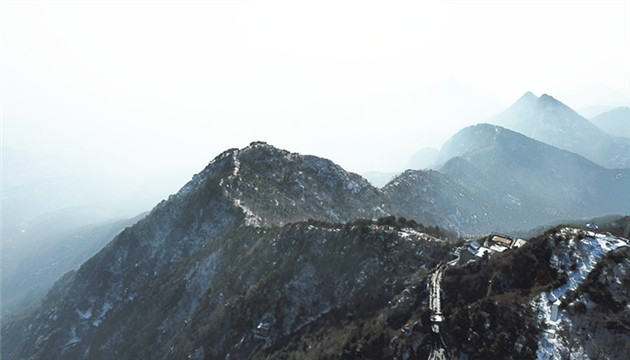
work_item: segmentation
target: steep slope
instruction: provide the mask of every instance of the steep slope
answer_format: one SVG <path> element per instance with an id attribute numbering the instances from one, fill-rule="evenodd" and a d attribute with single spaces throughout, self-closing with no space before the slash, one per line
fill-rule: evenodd
<path id="1" fill-rule="evenodd" d="M 539 358 L 546 359 L 551 350 L 552 358 L 565 358 L 570 350 L 563 343 L 571 339 L 574 354 L 579 351 L 591 358 L 605 346 L 608 359 L 624 359 L 627 352 L 622 346 L 607 348 L 609 343 L 627 344 L 630 310 L 626 305 L 629 298 L 619 285 L 626 282 L 626 270 L 630 265 L 628 241 L 614 236 L 583 231 L 576 229 L 559 227 L 529 241 L 525 246 L 470 264 L 449 268 L 444 274 L 442 287 L 444 291 L 446 340 L 453 356 L 465 354 L 474 358 Z M 581 338 L 581 331 L 570 320 L 578 311 L 584 324 L 594 326 L 601 321 L 601 311 L 609 312 L 613 323 L 589 334 L 589 338 Z M 585 307 L 576 301 L 585 288 L 593 289 L 594 296 L 589 299 L 594 302 Z M 567 332 L 559 331 L 557 337 L 550 335 L 567 326 Z M 604 278 L 607 283 L 602 286 L 594 284 Z M 549 346 L 550 338 L 555 345 Z"/>
<path id="2" fill-rule="evenodd" d="M 592 123 L 610 135 L 630 138 L 630 107 L 619 107 L 598 115 L 590 119 Z"/>
<path id="3" fill-rule="evenodd" d="M 559 101 L 550 96 L 545 94 L 538 98 L 529 92 L 524 95 L 514 104 L 503 112 L 488 119 L 489 123 L 499 125 L 551 145 L 580 155 L 596 163 L 608 168 L 630 168 L 630 139 L 616 137 L 609 135 Z"/>
<path id="4" fill-rule="evenodd" d="M 385 305 L 396 294 L 447 255 L 451 247 L 448 243 L 411 229 L 403 229 L 369 222 L 341 225 L 313 222 L 266 228 L 241 226 L 207 242 L 203 247 L 182 261 L 174 260 L 163 274 L 147 273 L 137 258 L 132 260 L 132 249 L 118 250 L 112 258 L 110 253 L 132 239 L 124 231 L 110 247 L 85 264 L 78 272 L 69 274 L 55 286 L 40 308 L 30 316 L 11 322 L 3 328 L 3 358 L 112 358 L 132 359 L 139 358 L 249 358 L 262 351 L 272 351 L 306 327 L 340 313 L 352 312 L 361 317 L 369 317 Z"/>
<path id="5" fill-rule="evenodd" d="M 472 192 L 456 179 L 436 171 L 430 170 L 425 171 L 409 170 L 397 177 L 385 186 L 383 190 L 388 196 L 392 205 L 392 212 L 398 216 L 405 216 L 424 224 L 437 224 L 441 227 L 453 231 L 477 234 L 496 229 L 496 222 L 491 219 L 491 209 L 486 206 L 486 202 L 484 198 Z"/>
<path id="6" fill-rule="evenodd" d="M 152 178 L 150 182 L 142 183 L 140 177 L 126 171 L 119 175 L 105 168 L 97 161 L 82 163 L 62 160 L 48 154 L 31 153 L 4 147 L 0 147 L 1 163 L 2 203 L 0 207 L 1 249 L 0 260 L 2 316 L 10 315 L 30 305 L 42 297 L 53 282 L 70 269 L 76 268 L 100 249 L 128 224 L 116 223 L 120 219 L 132 217 L 140 213 L 149 211 L 156 203 L 175 191 L 190 178 L 191 171 L 183 179 L 180 172 L 170 172 Z M 175 182 L 179 187 L 172 187 Z"/>
<path id="7" fill-rule="evenodd" d="M 609 170 L 579 156 L 553 147 L 509 130 L 492 125 L 482 124 L 463 129 L 446 142 L 441 151 L 440 158 L 448 160 L 440 167 L 440 174 L 433 173 L 406 172 L 385 188 L 392 199 L 393 210 L 399 204 L 404 204 L 405 212 L 418 221 L 425 221 L 414 209 L 422 211 L 433 208 L 429 213 L 446 215 L 447 219 L 430 219 L 440 224 L 447 222 L 466 233 L 482 233 L 496 230 L 505 231 L 529 228 L 558 219 L 590 217 L 613 213 L 626 213 L 630 211 L 630 169 Z M 396 197 L 394 189 L 400 184 L 406 184 Z M 413 208 L 416 197 L 424 206 Z"/>
<path id="8" fill-rule="evenodd" d="M 20 358 L 34 356 L 41 358 L 95 357 L 105 358 L 104 353 L 92 356 L 88 350 L 93 345 L 88 344 L 81 352 L 69 354 L 63 350 L 76 349 L 77 337 L 88 338 L 99 346 L 93 347 L 94 354 L 105 351 L 122 342 L 121 318 L 131 316 L 124 311 L 130 306 L 136 307 L 134 300 L 159 284 L 162 278 L 177 268 L 211 239 L 218 237 L 245 220 L 246 214 L 220 185 L 221 181 L 233 173 L 233 152 L 228 152 L 216 157 L 203 172 L 195 176 L 180 192 L 156 206 L 148 216 L 120 234 L 101 251 L 82 265 L 78 271 L 69 273 L 56 283 L 38 308 L 22 322 L 18 320 L 3 326 L 2 358 Z M 134 337 L 131 333 L 125 336 Z"/>
<path id="9" fill-rule="evenodd" d="M 335 358 L 352 359 L 428 359 L 433 344 L 438 341 L 443 345 L 449 358 L 498 359 L 524 359 L 543 358 L 547 349 L 543 342 L 555 328 L 568 330 L 558 332 L 554 358 L 565 358 L 570 352 L 593 359 L 597 358 L 624 359 L 627 353 L 629 316 L 628 295 L 624 288 L 630 263 L 628 241 L 609 235 L 591 233 L 569 228 L 555 228 L 538 238 L 530 240 L 525 246 L 470 263 L 449 267 L 444 273 L 441 287 L 444 321 L 441 325 L 440 335 L 433 333 L 427 302 L 430 285 L 427 275 L 417 278 L 388 302 L 380 311 L 367 316 L 357 316 L 357 312 L 338 312 L 322 318 L 291 337 L 278 349 L 271 348 L 254 356 L 260 359 L 306 358 L 311 359 Z M 547 300 L 550 292 L 572 294 L 570 291 L 592 297 L 585 300 L 570 295 L 563 297 L 556 321 L 549 318 L 552 303 Z M 590 332 L 584 333 L 580 326 L 588 326 Z M 566 341 L 572 342 L 570 346 L 565 345 Z"/>
<path id="10" fill-rule="evenodd" d="M 3 259 L 16 257 L 20 260 L 13 266 L 5 266 L 7 262 L 2 261 L 2 317 L 13 315 L 34 304 L 44 296 L 52 284 L 68 271 L 75 269 L 105 246 L 111 239 L 125 228 L 140 220 L 141 217 L 107 222 L 102 224 L 87 225 L 74 229 L 56 231 L 52 229 L 48 222 L 31 224 L 28 230 L 28 241 L 24 247 L 31 247 L 30 252 L 22 257 L 15 253 L 15 248 L 3 248 Z"/>

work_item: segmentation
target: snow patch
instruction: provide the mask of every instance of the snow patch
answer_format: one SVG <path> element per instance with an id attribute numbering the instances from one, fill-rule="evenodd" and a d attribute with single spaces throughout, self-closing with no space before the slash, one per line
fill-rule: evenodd
<path id="1" fill-rule="evenodd" d="M 65 351 L 68 348 L 80 342 L 82 340 L 77 336 L 76 331 L 76 327 L 72 327 L 71 331 L 70 332 L 70 338 L 68 342 L 63 345 L 63 350 L 61 351 Z"/>
<path id="2" fill-rule="evenodd" d="M 109 301 L 104 303 L 101 309 L 100 314 L 92 323 L 95 327 L 98 327 L 107 313 L 108 312 L 113 308 L 113 304 Z"/>
<path id="3" fill-rule="evenodd" d="M 84 312 L 83 312 L 79 309 L 78 308 L 75 310 L 78 315 L 83 319 L 89 319 L 92 315 L 92 308 L 90 307 L 89 309 Z"/>
<path id="4" fill-rule="evenodd" d="M 358 194 L 365 186 L 364 184 L 360 184 L 353 181 L 351 181 L 347 184 L 346 188 L 354 194 Z"/>
<path id="5" fill-rule="evenodd" d="M 241 200 L 236 198 L 235 198 L 233 203 L 243 211 L 245 215 L 245 223 L 247 226 L 251 226 L 260 227 L 262 223 L 261 218 L 256 215 L 249 208 L 242 204 Z"/>
<path id="6" fill-rule="evenodd" d="M 240 161 L 237 156 L 238 152 L 235 152 L 233 156 L 234 166 L 234 168 L 232 173 L 232 177 L 237 177 L 240 170 Z"/>

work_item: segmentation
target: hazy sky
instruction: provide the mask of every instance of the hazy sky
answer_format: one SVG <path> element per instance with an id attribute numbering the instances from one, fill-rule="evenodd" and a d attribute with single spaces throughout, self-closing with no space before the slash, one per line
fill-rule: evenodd
<path id="1" fill-rule="evenodd" d="M 287 150 L 327 157 L 353 172 L 401 170 L 414 152 L 425 146 L 437 147 L 462 126 L 506 107 L 528 90 L 540 95 L 547 93 L 575 108 L 604 103 L 627 103 L 630 91 L 630 1 L 499 2 L 287 1 L 177 1 L 3 1 L 2 6 L 2 146 L 65 156 L 67 162 L 153 173 L 174 168 L 202 169 L 212 158 L 227 148 L 243 146 L 260 139 Z"/>

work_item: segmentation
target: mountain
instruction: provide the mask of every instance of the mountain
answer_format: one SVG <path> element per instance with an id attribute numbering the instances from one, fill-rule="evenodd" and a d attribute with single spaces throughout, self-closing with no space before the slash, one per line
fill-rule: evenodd
<path id="1" fill-rule="evenodd" d="M 372 186 L 367 180 L 356 174 L 348 172 L 329 160 L 313 156 L 291 153 L 260 142 L 256 142 L 241 150 L 233 149 L 222 154 L 207 168 L 180 191 L 184 193 L 196 189 L 197 184 L 207 183 L 206 178 L 211 174 L 215 174 L 218 164 L 230 169 L 231 173 L 220 179 L 219 185 L 236 206 L 245 212 L 248 223 L 263 225 L 281 225 L 292 222 L 310 219 L 335 222 L 344 222 L 360 218 L 373 218 L 387 215 L 387 201 L 380 190 Z M 177 197 L 184 196 L 178 193 Z"/>
<path id="2" fill-rule="evenodd" d="M 247 357 L 278 342 L 332 312 L 364 310 L 370 312 L 384 304 L 410 281 L 413 274 L 424 272 L 447 254 L 450 248 L 448 243 L 407 227 L 418 226 L 413 222 L 399 221 L 347 223 L 355 218 L 372 218 L 384 213 L 383 193 L 358 175 L 347 172 L 328 160 L 290 153 L 259 142 L 245 148 L 229 150 L 218 156 L 177 193 L 159 204 L 143 219 L 123 231 L 101 251 L 86 262 L 76 271 L 69 272 L 54 285 L 40 306 L 30 313 L 2 325 L 2 358 L 140 358 L 180 358 L 187 355 L 197 358 Z"/>
<path id="3" fill-rule="evenodd" d="M 618 107 L 616 108 L 596 116 L 590 119 L 591 122 L 610 135 L 630 138 L 630 107 Z"/>
<path id="4" fill-rule="evenodd" d="M 70 271 L 55 283 L 38 307 L 3 322 L 0 351 L 3 359 L 86 359 L 121 358 L 205 359 L 226 358 L 278 359 L 297 358 L 426 358 L 441 343 L 446 353 L 530 358 L 546 342 L 545 323 L 536 319 L 546 314 L 548 305 L 537 301 L 549 291 L 566 296 L 568 308 L 577 306 L 572 299 L 609 306 L 617 318 L 610 331 L 593 335 L 596 339 L 620 328 L 619 341 L 624 342 L 625 308 L 616 306 L 623 300 L 623 289 L 615 285 L 622 275 L 607 276 L 602 286 L 593 274 L 592 289 L 609 289 L 610 296 L 578 286 L 598 266 L 623 275 L 630 263 L 622 248 L 628 244 L 612 235 L 581 234 L 579 230 L 559 229 L 524 246 L 468 263 L 463 257 L 467 244 L 439 228 L 421 226 L 417 221 L 383 215 L 415 211 L 412 215 L 446 222 L 464 204 L 473 204 L 487 194 L 474 194 L 465 178 L 433 171 L 406 171 L 381 190 L 326 159 L 292 153 L 258 142 L 243 149 L 230 149 L 214 159 L 178 192 L 157 205 L 147 216 L 126 229 L 75 271 Z M 457 146 L 467 151 L 446 163 L 450 169 L 455 159 L 476 170 L 478 154 L 507 154 L 512 147 L 534 142 L 545 151 L 552 147 L 493 126 L 485 125 L 468 131 L 480 131 L 488 141 L 481 146 Z M 444 274 L 443 295 L 445 320 L 441 337 L 436 335 L 429 298 L 435 292 L 428 282 Z M 596 169 L 613 173 L 577 156 L 556 149 L 566 160 L 573 156 Z M 445 270 L 442 265 L 456 258 L 466 263 Z M 583 315 L 586 323 L 600 315 L 587 308 Z M 492 217 L 486 202 L 468 214 L 485 211 Z M 574 265 L 578 258 L 588 258 L 588 267 Z M 454 208 L 443 208 L 438 201 L 453 201 Z M 568 334 L 577 335 L 577 328 L 571 327 Z M 413 210 L 414 195 L 419 204 Z"/>
<path id="5" fill-rule="evenodd" d="M 448 224 L 466 233 L 479 233 L 531 228 L 539 224 L 546 224 L 555 219 L 581 218 L 613 213 L 630 213 L 630 169 L 606 169 L 578 155 L 562 150 L 500 127 L 487 124 L 482 124 L 463 129 L 446 142 L 440 152 L 438 160 L 443 162 L 438 172 L 424 171 L 407 171 L 383 188 L 391 196 L 394 214 L 408 216 L 424 223 Z M 423 210 L 435 217 L 430 222 L 421 218 Z M 395 187 L 402 187 L 397 196 L 391 192 Z M 416 207 L 415 203 L 423 204 Z"/>
<path id="6" fill-rule="evenodd" d="M 375 223 L 354 224 L 338 226 L 314 222 L 302 222 L 278 228 L 241 227 L 219 238 L 207 239 L 203 247 L 181 261 L 171 246 L 156 249 L 154 254 L 137 252 L 122 244 L 132 239 L 124 232 L 106 249 L 74 273 L 70 273 L 53 288 L 40 308 L 32 315 L 4 326 L 2 341 L 3 358 L 112 358 L 248 358 L 277 347 L 304 329 L 334 320 L 338 315 L 364 317 L 371 316 L 408 285 L 416 274 L 422 274 L 447 254 L 450 247 L 447 243 L 410 229 L 404 231 Z M 148 272 L 142 262 L 151 261 L 161 253 L 171 257 L 170 271 Z"/>
<path id="7" fill-rule="evenodd" d="M 38 166 L 32 166 L 35 170 L 23 173 L 16 171 L 16 186 L 3 189 L 2 277 L 3 281 L 3 315 L 19 309 L 38 299 L 52 282 L 68 270 L 76 267 L 97 251 L 119 231 L 123 223 L 110 220 L 111 205 L 78 206 L 92 201 L 83 197 L 84 189 L 90 189 L 94 194 L 99 192 L 75 178 L 64 179 L 50 178 L 39 179 L 42 173 Z M 225 191 L 238 193 L 237 208 L 247 209 L 247 221 L 275 224 L 311 218 L 338 221 L 359 218 L 372 218 L 387 214 L 379 208 L 388 208 L 380 201 L 380 192 L 359 176 L 346 172 L 328 160 L 300 156 L 259 144 L 256 151 L 243 151 L 236 160 L 231 158 L 234 174 L 225 185 Z M 143 201 L 156 201 L 156 195 L 164 185 L 182 176 L 176 172 L 156 179 L 156 183 L 146 183 L 135 192 L 124 197 L 131 208 Z M 8 153 L 2 153 L 14 165 L 3 169 L 3 174 L 12 174 L 11 170 L 28 169 L 27 165 L 35 162 L 16 161 L 27 157 Z M 104 189 L 98 196 L 108 195 L 116 197 Z M 315 188 L 305 189 L 303 184 L 310 184 Z M 363 208 L 363 204 L 371 204 L 369 208 Z M 247 181 L 240 181 L 244 177 L 250 177 Z M 241 156 L 244 163 L 240 167 Z"/>
<path id="8" fill-rule="evenodd" d="M 482 124 L 464 129 L 452 137 L 442 148 L 441 155 L 452 157 L 439 169 L 442 173 L 456 177 L 474 193 L 486 197 L 495 198 L 503 209 L 527 209 L 531 211 L 538 205 L 545 216 L 555 217 L 559 214 L 565 213 L 571 217 L 595 216 L 600 214 L 630 211 L 630 206 L 627 201 L 630 197 L 630 169 L 606 169 L 578 155 L 554 147 L 503 128 L 486 124 Z"/>
<path id="9" fill-rule="evenodd" d="M 514 104 L 503 112 L 488 119 L 489 123 L 501 126 L 562 149 L 573 152 L 607 168 L 630 168 L 630 139 L 610 136 L 561 102 L 546 94 L 538 98 L 530 92 L 524 95 Z"/>

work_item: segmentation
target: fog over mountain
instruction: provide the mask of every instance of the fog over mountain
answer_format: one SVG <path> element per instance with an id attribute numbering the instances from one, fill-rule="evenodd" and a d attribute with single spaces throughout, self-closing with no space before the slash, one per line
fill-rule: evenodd
<path id="1" fill-rule="evenodd" d="M 73 228 L 56 228 L 48 221 L 34 222 L 29 228 L 28 235 L 23 234 L 12 241 L 5 241 L 2 256 L 2 312 L 1 316 L 5 318 L 17 314 L 34 305 L 47 293 L 52 284 L 68 271 L 76 269 L 88 259 L 99 251 L 126 227 L 138 221 L 141 217 L 88 225 L 83 225 L 82 221 L 70 221 L 59 216 L 48 220 L 55 222 L 71 223 Z"/>
<path id="2" fill-rule="evenodd" d="M 434 148 L 423 148 L 414 154 L 413 154 L 407 165 L 408 169 L 413 169 L 420 170 L 429 168 L 434 165 L 437 160 L 439 154 L 439 150 Z"/>
<path id="3" fill-rule="evenodd" d="M 61 275 L 78 266 L 104 246 L 130 222 L 126 219 L 147 211 L 180 187 L 192 175 L 187 171 L 170 171 L 157 174 L 149 180 L 129 174 L 124 182 L 115 174 L 104 169 L 95 173 L 82 173 L 63 161 L 52 161 L 44 155 L 1 147 L 2 205 L 0 212 L 2 251 L 1 256 L 2 290 L 1 294 L 2 316 L 10 315 L 38 301 Z"/>
<path id="4" fill-rule="evenodd" d="M 589 106 L 576 109 L 577 112 L 584 117 L 588 119 L 592 119 L 594 117 L 602 114 L 608 111 L 612 110 L 616 108 L 615 106 L 601 105 L 593 105 Z"/>
<path id="5" fill-rule="evenodd" d="M 183 2 L 65 1 L 0 1 L 0 358 L 4 360 L 95 359 L 434 359 L 627 359 L 630 341 L 630 127 L 630 2 L 624 1 L 346 1 L 187 1 Z"/>
<path id="6" fill-rule="evenodd" d="M 423 206 L 415 207 L 425 213 L 432 208 L 431 214 L 442 214 L 445 218 L 428 220 L 419 213 L 413 215 L 401 214 L 428 224 L 453 224 L 454 228 L 465 232 L 489 232 L 493 230 L 506 231 L 531 227 L 548 219 L 563 219 L 577 217 L 590 217 L 607 213 L 627 213 L 630 209 L 627 199 L 630 199 L 630 169 L 609 170 L 602 167 L 578 155 L 562 150 L 500 127 L 483 124 L 463 129 L 445 143 L 438 158 L 440 172 L 428 171 L 407 171 L 391 182 L 385 189 L 405 187 L 397 192 L 403 196 L 392 203 L 413 205 L 422 202 Z"/>
<path id="7" fill-rule="evenodd" d="M 609 135 L 578 114 L 573 110 L 551 96 L 546 94 L 538 97 L 528 92 L 509 108 L 503 112 L 488 119 L 488 122 L 502 126 L 562 149 L 576 153 L 607 168 L 630 168 L 630 139 L 617 137 Z"/>
<path id="8" fill-rule="evenodd" d="M 598 115 L 590 119 L 591 122 L 609 134 L 609 135 L 630 138 L 630 107 L 618 107 Z"/>
<path id="9" fill-rule="evenodd" d="M 573 108 L 583 108 L 585 104 L 589 104 L 592 106 L 611 107 L 630 106 L 630 99 L 621 92 L 603 84 L 592 83 L 590 84 L 585 84 L 567 89 L 557 91 L 557 96 L 562 99 L 563 99 L 566 104 Z"/>
<path id="10" fill-rule="evenodd" d="M 156 357 L 205 359 L 231 357 L 245 358 L 284 357 L 297 351 L 319 358 L 353 353 L 358 357 L 404 356 L 410 351 L 426 354 L 431 350 L 429 309 L 421 299 L 428 297 L 423 284 L 431 267 L 450 258 L 449 252 L 455 250 L 454 233 L 487 231 L 494 228 L 526 226 L 558 216 L 586 216 L 592 212 L 630 211 L 627 202 L 617 200 L 629 196 L 629 171 L 609 170 L 580 157 L 496 126 L 480 125 L 459 131 L 443 148 L 441 153 L 454 155 L 440 171 L 406 171 L 381 190 L 326 159 L 288 152 L 258 141 L 243 149 L 231 149 L 220 154 L 178 192 L 156 206 L 146 217 L 121 232 L 103 250 L 56 282 L 39 306 L 2 324 L 2 356 L 8 359 L 31 358 L 121 358 Z M 514 271 L 502 271 L 500 253 L 492 264 L 482 260 L 477 264 L 505 279 L 486 293 L 499 295 L 525 286 L 538 295 L 540 285 L 554 288 L 563 285 L 549 265 L 541 264 L 540 271 L 551 276 L 522 284 L 513 282 Z M 528 357 L 541 348 L 535 345 L 543 331 L 530 307 L 526 316 L 530 324 L 520 350 L 508 350 Z M 540 238 L 519 253 L 508 252 L 517 265 L 542 255 L 536 247 L 551 240 Z M 408 348 L 390 340 L 399 331 L 417 334 L 419 342 Z M 610 237 L 595 243 L 606 247 L 600 254 L 627 246 L 627 240 Z M 447 351 L 471 353 L 500 350 L 453 343 Z M 351 338 L 339 337 L 344 332 L 358 326 L 370 329 Z M 492 323 L 499 321 L 497 333 L 509 325 L 509 317 L 492 317 Z M 499 306 L 523 308 L 525 299 L 508 301 Z M 457 339 L 462 332 L 451 326 L 450 341 Z M 462 279 L 451 277 L 466 266 L 451 274 L 445 286 Z M 473 289 L 464 302 L 476 301 Z M 441 226 L 421 226 L 417 220 Z M 492 335 L 484 340 L 491 345 L 495 341 Z M 358 339 L 368 347 L 361 352 Z M 317 333 L 329 333 L 323 340 Z M 583 189 L 585 180 L 592 188 Z M 622 254 L 619 261 L 630 261 Z"/>

